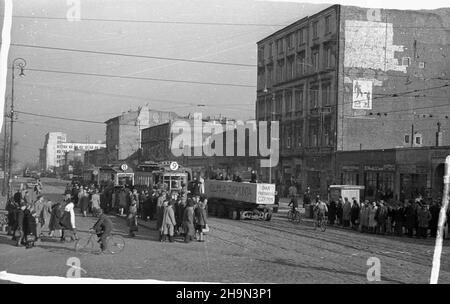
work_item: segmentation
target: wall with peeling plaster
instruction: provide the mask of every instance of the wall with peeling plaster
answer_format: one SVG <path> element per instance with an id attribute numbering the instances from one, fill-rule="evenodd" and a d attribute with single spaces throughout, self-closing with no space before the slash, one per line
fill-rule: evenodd
<path id="1" fill-rule="evenodd" d="M 450 9 L 444 9 L 428 11 L 372 10 L 364 8 L 341 6 L 340 37 L 338 96 L 337 150 L 344 151 L 352 150 L 383 149 L 412 146 L 404 141 L 405 135 L 421 134 L 423 141 L 422 146 L 434 146 L 436 141 L 437 121 L 441 123 L 442 145 L 450 145 L 450 87 L 431 89 L 450 83 Z M 354 81 L 372 82 L 372 87 L 369 94 L 354 94 Z M 356 95 L 371 98 L 371 106 L 364 109 L 354 103 Z M 409 65 L 406 65 L 405 57 L 409 58 Z"/>

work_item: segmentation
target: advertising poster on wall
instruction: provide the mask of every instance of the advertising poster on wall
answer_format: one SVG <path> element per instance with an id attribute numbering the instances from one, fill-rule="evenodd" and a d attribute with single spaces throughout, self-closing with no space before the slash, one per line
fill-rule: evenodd
<path id="1" fill-rule="evenodd" d="M 371 110 L 372 108 L 372 87 L 373 85 L 372 81 L 362 80 L 353 80 L 353 89 L 352 108 L 358 110 Z"/>

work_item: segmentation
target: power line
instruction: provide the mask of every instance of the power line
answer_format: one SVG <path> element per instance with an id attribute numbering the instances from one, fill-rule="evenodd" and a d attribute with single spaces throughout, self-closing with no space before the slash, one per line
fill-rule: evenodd
<path id="1" fill-rule="evenodd" d="M 148 20 L 120 19 L 113 19 L 91 18 L 81 18 L 80 21 L 110 22 L 135 23 L 167 24 L 190 25 L 197 25 L 220 26 L 245 26 L 268 27 L 282 27 L 290 25 L 288 24 L 275 24 L 253 23 L 242 23 L 220 22 L 201 22 L 179 21 L 170 21 Z M 68 21 L 68 18 L 58 17 L 36 16 L 31 16 L 17 15 L 12 18 L 33 19 L 56 20 Z"/>
<path id="2" fill-rule="evenodd" d="M 65 74 L 85 76 L 106 77 L 110 78 L 127 79 L 139 80 L 156 81 L 162 82 L 181 83 L 197 84 L 206 85 L 223 86 L 238 87 L 251 88 L 255 88 L 255 85 L 238 84 L 226 83 L 208 82 L 181 80 L 166 79 L 154 78 L 139 77 L 133 76 L 124 76 L 108 74 L 103 74 L 91 73 L 79 72 L 59 71 L 55 70 L 37 69 L 28 68 L 25 70 L 34 71 L 48 73 L 54 73 Z"/>
<path id="3" fill-rule="evenodd" d="M 187 59 L 168 57 L 151 56 L 145 55 L 131 54 L 111 52 L 99 51 L 87 50 L 77 49 L 73 49 L 57 47 L 45 46 L 35 45 L 21 44 L 13 43 L 12 46 L 33 48 L 53 50 L 62 51 L 66 51 L 84 53 L 96 54 L 116 56 L 120 56 L 138 58 L 142 58 L 162 60 L 177 61 L 182 62 L 197 63 L 206 64 L 223 65 L 245 67 L 256 67 L 256 65 L 239 63 L 224 62 L 212 61 L 201 60 Z"/>

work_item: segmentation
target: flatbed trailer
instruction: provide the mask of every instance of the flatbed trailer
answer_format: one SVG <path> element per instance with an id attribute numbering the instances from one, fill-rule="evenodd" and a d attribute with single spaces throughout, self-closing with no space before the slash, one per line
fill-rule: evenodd
<path id="1" fill-rule="evenodd" d="M 205 180 L 205 193 L 208 199 L 208 211 L 211 215 L 229 218 L 237 220 L 241 219 L 270 220 L 272 216 L 273 209 L 275 202 L 275 185 L 271 184 L 240 182 L 225 181 L 221 180 Z"/>

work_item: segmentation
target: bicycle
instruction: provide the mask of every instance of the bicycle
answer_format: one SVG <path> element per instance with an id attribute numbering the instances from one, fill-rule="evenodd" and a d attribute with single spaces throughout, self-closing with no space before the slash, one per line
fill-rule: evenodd
<path id="1" fill-rule="evenodd" d="M 291 210 L 293 209 L 289 210 L 287 215 L 288 221 L 293 222 L 299 224 L 301 221 L 301 213 L 297 210 L 293 211 L 295 210 Z"/>
<path id="2" fill-rule="evenodd" d="M 93 239 L 97 236 L 94 230 L 89 230 L 90 236 L 87 238 L 83 238 L 76 241 L 75 246 L 75 251 L 80 252 L 94 252 L 95 243 L 99 243 L 97 239 Z M 119 253 L 123 250 L 125 246 L 125 242 L 122 236 L 111 234 L 107 239 L 107 249 L 111 254 L 115 254 Z"/>
<path id="3" fill-rule="evenodd" d="M 317 218 L 317 214 L 316 217 L 314 221 L 314 227 L 315 231 L 319 226 L 322 232 L 325 232 L 327 227 L 326 224 L 326 216 L 324 215 L 319 219 Z"/>

